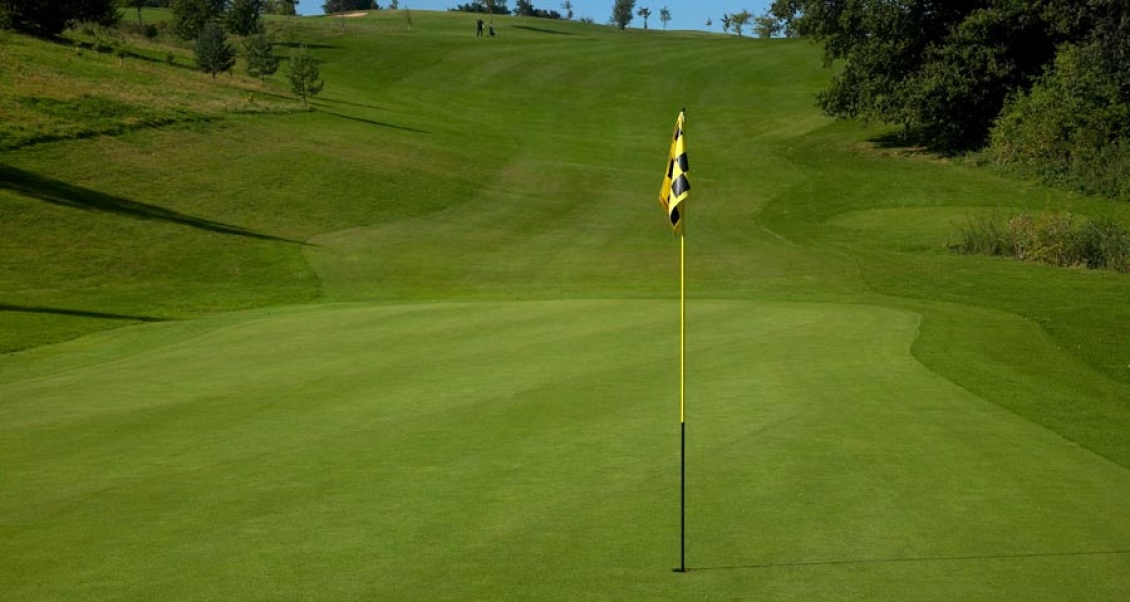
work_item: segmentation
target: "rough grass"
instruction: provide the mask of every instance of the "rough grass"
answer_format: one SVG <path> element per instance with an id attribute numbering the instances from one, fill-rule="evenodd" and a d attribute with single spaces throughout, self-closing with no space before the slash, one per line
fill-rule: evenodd
<path id="1" fill-rule="evenodd" d="M 1059 267 L 1084 267 L 1092 269 L 1107 269 L 1122 272 L 1130 272 L 1130 228 L 1109 217 L 1079 220 L 1066 213 L 1036 215 L 1021 213 L 1005 221 L 993 215 L 983 214 L 969 217 L 967 223 L 959 229 L 959 240 L 950 247 L 961 253 L 1012 257 L 1019 260 L 1039 262 Z"/>
<path id="2" fill-rule="evenodd" d="M 165 39 L 152 42 L 133 34 L 112 40 L 126 51 L 122 57 L 97 34 L 76 30 L 50 44 L 19 35 L 7 34 L 0 48 L 4 58 L 0 63 L 0 80 L 7 83 L 0 92 L 0 149 L 14 149 L 42 142 L 103 135 L 114 135 L 149 127 L 212 120 L 232 113 L 298 111 L 294 103 L 281 94 L 282 86 L 264 86 L 256 79 L 244 76 L 241 63 L 233 74 L 215 81 L 196 70 L 191 53 Z M 168 64 L 165 56 L 172 54 L 173 65 Z"/>

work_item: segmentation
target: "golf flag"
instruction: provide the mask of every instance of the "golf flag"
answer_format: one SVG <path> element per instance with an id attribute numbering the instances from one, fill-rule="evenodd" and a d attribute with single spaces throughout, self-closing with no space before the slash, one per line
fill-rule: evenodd
<path id="1" fill-rule="evenodd" d="M 671 226 L 676 233 L 680 232 L 683 221 L 683 203 L 688 198 L 691 187 L 688 179 L 689 169 L 689 163 L 686 151 L 684 131 L 685 113 L 685 108 L 679 115 L 674 131 L 669 153 L 668 164 L 660 191 L 659 198 L 661 204 L 668 214 Z"/>

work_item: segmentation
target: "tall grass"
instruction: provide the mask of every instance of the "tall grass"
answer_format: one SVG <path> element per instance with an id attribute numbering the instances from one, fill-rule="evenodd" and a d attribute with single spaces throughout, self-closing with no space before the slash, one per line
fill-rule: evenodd
<path id="1" fill-rule="evenodd" d="M 1011 257 L 1023 261 L 1037 262 L 1060 267 L 1084 267 L 1092 269 L 1104 269 L 1130 273 L 1130 227 L 1108 217 L 1081 219 L 1065 212 L 1034 215 L 1025 211 L 1004 221 L 996 214 L 981 214 L 969 216 L 965 225 L 960 228 L 959 241 L 950 247 L 958 253 Z"/>

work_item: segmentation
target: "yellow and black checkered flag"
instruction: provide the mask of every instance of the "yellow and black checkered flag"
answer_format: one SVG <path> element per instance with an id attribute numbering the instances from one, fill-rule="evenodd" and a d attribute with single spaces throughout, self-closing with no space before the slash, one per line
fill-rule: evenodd
<path id="1" fill-rule="evenodd" d="M 688 177 L 689 171 L 689 163 L 686 151 L 684 131 L 685 113 L 685 108 L 679 115 L 674 131 L 669 153 L 668 165 L 659 195 L 661 205 L 668 213 L 671 226 L 676 233 L 680 232 L 683 222 L 683 214 L 685 209 L 682 205 L 688 197 L 691 188 Z"/>

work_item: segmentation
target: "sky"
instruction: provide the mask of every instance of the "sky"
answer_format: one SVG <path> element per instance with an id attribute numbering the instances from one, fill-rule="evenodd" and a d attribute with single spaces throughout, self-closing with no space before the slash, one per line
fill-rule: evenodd
<path id="1" fill-rule="evenodd" d="M 708 18 L 713 20 L 712 32 L 721 32 L 719 19 L 722 14 L 739 12 L 744 9 L 755 15 L 763 13 L 772 0 L 636 0 L 636 9 L 647 7 L 651 9 L 648 27 L 654 29 L 663 29 L 659 17 L 659 9 L 666 5 L 673 17 L 666 28 L 670 30 L 681 29 L 708 30 L 705 24 Z M 590 17 L 600 24 L 606 23 L 611 15 L 614 0 L 570 0 L 574 8 L 575 18 Z M 399 0 L 400 6 L 418 10 L 445 10 L 470 0 Z M 301 14 L 321 14 L 324 0 L 301 0 L 297 10 Z M 556 10 L 564 14 L 560 6 L 565 0 L 533 0 L 534 8 L 546 10 Z M 643 18 L 635 16 L 629 27 L 643 28 Z M 387 7 L 389 0 L 377 0 L 382 7 Z M 507 0 L 510 9 L 516 4 L 515 0 Z"/>

